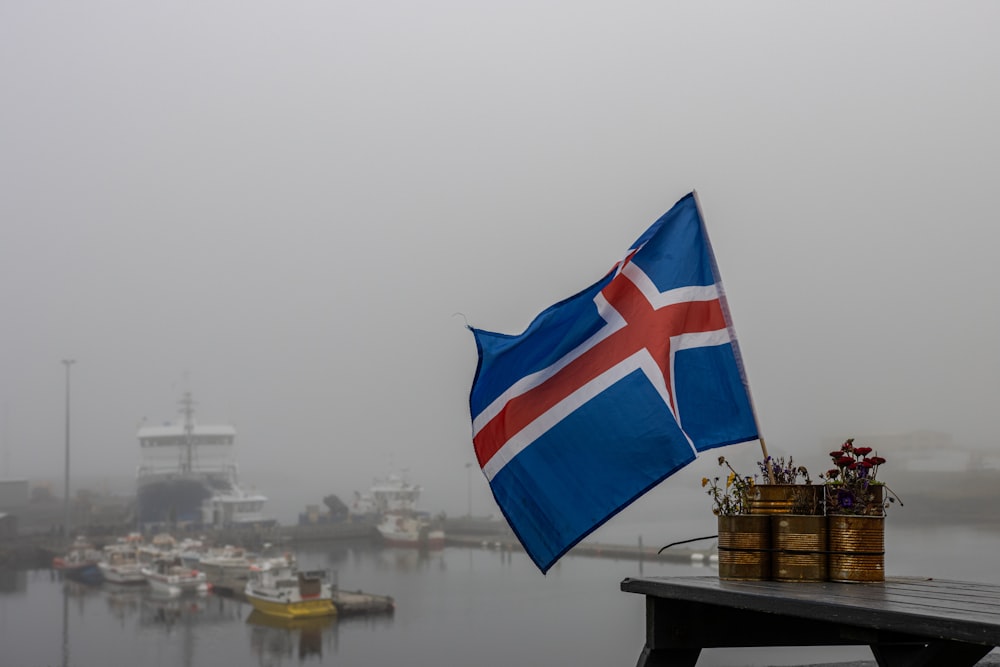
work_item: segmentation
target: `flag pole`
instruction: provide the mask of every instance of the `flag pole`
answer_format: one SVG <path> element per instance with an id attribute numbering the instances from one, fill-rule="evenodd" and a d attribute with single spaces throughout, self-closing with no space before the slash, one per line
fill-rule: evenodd
<path id="1" fill-rule="evenodd" d="M 769 482 L 775 484 L 775 479 L 773 467 L 767 463 L 769 457 L 765 440 L 762 434 L 752 393 L 743 362 L 724 288 L 708 232 L 697 191 L 693 189 L 692 193 L 709 257 L 712 271 L 719 297 L 720 304 L 726 324 L 737 367 L 749 401 L 751 411 L 758 433 L 758 438 L 768 476 Z"/>

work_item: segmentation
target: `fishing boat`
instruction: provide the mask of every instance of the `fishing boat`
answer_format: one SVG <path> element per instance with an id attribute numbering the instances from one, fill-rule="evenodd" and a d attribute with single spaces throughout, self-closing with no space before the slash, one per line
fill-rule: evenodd
<path id="1" fill-rule="evenodd" d="M 371 488 L 370 494 L 380 517 L 376 527 L 385 545 L 396 547 L 411 547 L 427 549 L 442 549 L 445 543 L 445 534 L 442 526 L 432 522 L 428 514 L 417 509 L 417 504 L 422 488 L 409 482 L 403 474 L 394 474 L 375 482 Z"/>
<path id="2" fill-rule="evenodd" d="M 140 584 L 145 584 L 147 580 L 142 571 L 143 565 L 140 561 L 139 554 L 142 541 L 141 535 L 135 534 L 130 535 L 104 547 L 98 566 L 105 580 L 111 583 L 127 585 Z"/>
<path id="3" fill-rule="evenodd" d="M 164 558 L 158 558 L 140 570 L 153 590 L 173 597 L 185 594 L 203 594 L 209 592 L 209 587 L 205 573 L 185 566 L 178 556 Z"/>
<path id="4" fill-rule="evenodd" d="M 300 571 L 293 556 L 287 553 L 284 557 L 264 559 L 250 567 L 249 580 L 244 590 L 245 597 L 256 610 L 269 615 L 287 619 L 295 619 L 332 616 L 337 614 L 333 601 L 332 587 L 326 570 Z"/>
<path id="5" fill-rule="evenodd" d="M 199 568 L 205 574 L 213 592 L 229 594 L 243 593 L 250 578 L 250 568 L 258 559 L 255 554 L 251 554 L 241 547 L 227 545 L 219 549 L 211 549 L 201 558 Z"/>
<path id="6" fill-rule="evenodd" d="M 208 550 L 208 545 L 201 539 L 189 538 L 185 538 L 175 547 L 183 564 L 191 568 L 199 568 L 201 560 Z"/>
<path id="7" fill-rule="evenodd" d="M 97 550 L 84 537 L 77 537 L 64 556 L 57 556 L 53 558 L 52 565 L 54 569 L 60 572 L 69 579 L 86 584 L 99 584 L 104 580 L 99 564 L 101 557 L 101 552 Z"/>
<path id="8" fill-rule="evenodd" d="M 218 528 L 273 523 L 262 513 L 267 497 L 242 489 L 234 456 L 236 429 L 228 424 L 198 424 L 194 418 L 194 401 L 189 391 L 180 400 L 181 418 L 161 425 L 143 425 L 137 432 L 141 453 L 141 462 L 137 472 L 137 509 L 139 522 L 144 526 L 167 525 L 207 526 Z"/>
<path id="9" fill-rule="evenodd" d="M 445 544 L 445 534 L 443 528 L 433 525 L 427 517 L 415 514 L 389 513 L 384 515 L 382 519 L 377 525 L 377 529 L 380 534 L 385 545 L 395 547 L 411 547 L 438 550 L 443 548 Z"/>

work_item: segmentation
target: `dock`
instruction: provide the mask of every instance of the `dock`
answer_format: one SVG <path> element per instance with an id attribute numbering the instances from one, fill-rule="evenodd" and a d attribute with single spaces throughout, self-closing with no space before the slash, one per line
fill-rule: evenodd
<path id="1" fill-rule="evenodd" d="M 649 562 L 667 562 L 681 564 L 710 564 L 717 561 L 717 552 L 714 547 L 698 549 L 677 546 L 661 551 L 659 547 L 645 546 L 638 539 L 636 544 L 629 545 L 587 542 L 582 542 L 573 547 L 566 555 L 602 558 L 617 560 L 631 560 Z M 508 552 L 524 550 L 514 535 L 454 535 L 446 534 L 446 545 L 467 548 L 485 548 Z"/>
<path id="2" fill-rule="evenodd" d="M 339 616 L 348 616 L 374 614 L 392 614 L 395 609 L 395 602 L 391 596 L 370 594 L 359 591 L 344 591 L 339 589 L 334 591 L 333 602 Z"/>
<path id="3" fill-rule="evenodd" d="M 386 614 L 392 614 L 395 610 L 395 602 L 392 596 L 369 593 L 360 590 L 352 591 L 338 589 L 333 590 L 333 603 L 339 617 Z M 216 593 L 239 601 L 247 602 L 242 590 L 230 589 L 212 589 Z"/>

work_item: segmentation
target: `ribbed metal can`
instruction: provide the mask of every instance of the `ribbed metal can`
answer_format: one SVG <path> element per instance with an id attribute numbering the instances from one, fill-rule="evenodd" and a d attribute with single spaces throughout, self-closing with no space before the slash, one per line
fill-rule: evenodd
<path id="1" fill-rule="evenodd" d="M 827 560 L 828 534 L 826 517 L 821 515 L 800 515 L 796 514 L 780 515 L 771 515 L 772 525 L 772 543 L 774 550 L 772 556 L 772 579 L 779 581 L 804 582 L 826 581 L 828 564 Z"/>
<path id="2" fill-rule="evenodd" d="M 836 515 L 827 515 L 829 544 L 828 575 L 829 580 L 837 582 L 884 582 L 884 516 Z"/>
<path id="3" fill-rule="evenodd" d="M 749 501 L 750 514 L 822 514 L 822 486 L 809 484 L 757 484 L 753 488 Z"/>
<path id="4" fill-rule="evenodd" d="M 767 515 L 718 516 L 718 547 L 719 553 L 718 566 L 719 578 L 726 580 L 768 580 L 771 575 L 772 562 L 771 557 L 771 517 Z"/>

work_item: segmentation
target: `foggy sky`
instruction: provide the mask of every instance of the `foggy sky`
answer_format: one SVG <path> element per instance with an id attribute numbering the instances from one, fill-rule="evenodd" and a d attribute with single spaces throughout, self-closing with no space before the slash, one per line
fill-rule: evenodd
<path id="1" fill-rule="evenodd" d="M 518 334 L 539 311 L 601 277 L 640 233 L 684 194 L 697 188 L 723 277 L 763 432 L 773 453 L 810 457 L 824 438 L 934 429 L 969 447 L 995 447 L 996 378 L 1000 372 L 996 206 L 1000 105 L 1000 7 L 994 3 L 406 2 L 204 3 L 0 2 L 0 310 L 0 477 L 48 478 L 61 490 L 64 437 L 64 358 L 72 358 L 73 473 L 129 478 L 138 462 L 137 425 L 172 418 L 182 391 L 193 391 L 201 422 L 234 422 L 243 473 L 266 493 L 293 483 L 302 503 L 362 488 L 373 477 L 404 466 L 426 488 L 427 509 L 464 512 L 472 451 L 467 398 L 477 361 L 474 340 L 464 325 Z M 493 511 L 486 482 L 474 476 L 476 512 Z"/>

